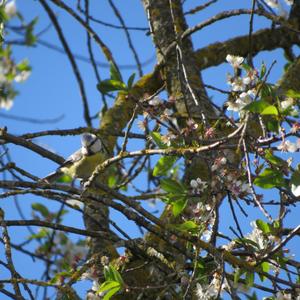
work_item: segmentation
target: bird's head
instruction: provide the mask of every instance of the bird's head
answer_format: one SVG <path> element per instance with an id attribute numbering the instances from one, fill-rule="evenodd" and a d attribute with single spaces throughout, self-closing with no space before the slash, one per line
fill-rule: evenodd
<path id="1" fill-rule="evenodd" d="M 96 135 L 89 133 L 84 133 L 81 138 L 82 152 L 85 155 L 91 155 L 96 153 L 102 151 L 103 146 L 101 141 Z"/>

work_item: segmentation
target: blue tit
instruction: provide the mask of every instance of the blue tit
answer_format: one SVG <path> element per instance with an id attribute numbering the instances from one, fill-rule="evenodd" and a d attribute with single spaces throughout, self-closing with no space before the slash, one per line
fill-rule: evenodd
<path id="1" fill-rule="evenodd" d="M 108 151 L 101 139 L 95 135 L 90 133 L 84 133 L 81 138 L 81 148 L 68 157 L 62 165 L 54 172 L 43 178 L 43 180 L 49 182 L 53 182 L 60 178 L 63 174 L 68 175 L 74 179 L 76 178 L 80 179 L 84 181 L 88 179 L 92 174 L 96 167 L 108 158 Z"/>

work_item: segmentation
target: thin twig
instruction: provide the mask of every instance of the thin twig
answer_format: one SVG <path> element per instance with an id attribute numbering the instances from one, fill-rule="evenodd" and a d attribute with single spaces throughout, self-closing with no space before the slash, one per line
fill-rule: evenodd
<path id="1" fill-rule="evenodd" d="M 191 15 L 203 10 L 204 9 L 208 7 L 212 4 L 217 2 L 219 0 L 211 0 L 201 5 L 197 6 L 194 8 L 184 13 L 184 15 Z"/>
<path id="2" fill-rule="evenodd" d="M 40 0 L 40 2 L 46 11 L 53 24 L 55 28 L 59 38 L 67 55 L 73 70 L 75 76 L 78 83 L 79 88 L 83 105 L 84 113 L 84 118 L 87 125 L 87 126 L 91 127 L 92 124 L 89 110 L 88 101 L 87 97 L 83 80 L 76 62 L 75 59 L 67 42 L 62 31 L 62 29 L 58 22 L 57 18 L 52 10 L 45 0 Z"/>
<path id="3" fill-rule="evenodd" d="M 249 156 L 244 138 L 242 142 L 243 143 L 243 147 L 245 156 L 246 165 L 246 169 L 248 177 L 248 183 L 251 190 L 251 193 L 256 204 L 262 212 L 270 222 L 273 222 L 273 220 L 270 214 L 267 212 L 258 199 L 254 189 L 252 181 L 251 168 L 249 161 Z"/>
<path id="4" fill-rule="evenodd" d="M 253 67 L 252 50 L 252 38 L 253 28 L 254 12 L 255 8 L 256 0 L 252 0 L 252 5 L 250 17 L 249 28 L 249 34 L 248 45 L 249 49 L 248 54 L 248 64 L 252 67 Z"/>
<path id="5" fill-rule="evenodd" d="M 14 266 L 12 259 L 11 247 L 10 242 L 10 238 L 8 233 L 6 221 L 4 219 L 4 212 L 1 208 L 0 211 L 0 224 L 2 228 L 3 234 L 3 239 L 5 247 L 5 254 L 7 262 L 7 265 L 10 271 L 12 278 L 12 279 L 16 279 L 19 277 Z M 14 291 L 16 295 L 16 299 L 20 300 L 23 299 L 18 283 L 14 281 L 13 284 Z"/>
<path id="6" fill-rule="evenodd" d="M 128 30 L 124 20 L 121 15 L 119 11 L 112 0 L 108 0 L 109 3 L 113 10 L 115 15 L 118 19 L 121 25 L 121 26 L 125 33 L 128 43 L 129 48 L 132 52 L 136 63 L 140 78 L 141 77 L 143 76 L 143 73 L 140 60 L 137 52 L 133 44 L 133 42 L 130 34 Z"/>
<path id="7" fill-rule="evenodd" d="M 129 134 L 131 129 L 136 116 L 137 111 L 138 107 L 138 105 L 135 105 L 132 115 L 131 119 L 130 119 L 128 124 L 127 129 L 125 132 L 125 135 L 123 143 L 121 149 L 120 154 L 124 153 L 126 150 L 126 148 L 128 141 L 129 136 L 127 135 Z"/>

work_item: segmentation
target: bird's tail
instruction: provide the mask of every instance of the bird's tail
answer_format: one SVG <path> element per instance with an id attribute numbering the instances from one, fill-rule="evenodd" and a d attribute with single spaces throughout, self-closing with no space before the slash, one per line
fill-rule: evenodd
<path id="1" fill-rule="evenodd" d="M 63 172 L 59 170 L 56 171 L 49 174 L 45 177 L 40 180 L 47 182 L 48 183 L 52 183 L 58 180 L 63 174 Z"/>

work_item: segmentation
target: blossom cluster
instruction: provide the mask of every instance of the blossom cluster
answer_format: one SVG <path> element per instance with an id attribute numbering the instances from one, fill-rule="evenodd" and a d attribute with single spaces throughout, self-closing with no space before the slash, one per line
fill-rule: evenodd
<path id="1" fill-rule="evenodd" d="M 198 300 L 216 299 L 216 297 L 220 295 L 228 286 L 228 282 L 227 282 L 226 278 L 222 278 L 222 277 L 219 273 L 215 272 L 211 281 L 209 285 L 197 283 L 196 286 L 195 290 L 195 294 Z"/>
<path id="2" fill-rule="evenodd" d="M 263 251 L 263 252 L 268 250 L 272 248 L 275 244 L 277 240 L 277 238 L 271 234 L 265 235 L 261 229 L 259 229 L 255 221 L 252 221 L 250 224 L 253 229 L 251 233 L 247 235 L 246 236 L 247 239 L 252 240 L 256 244 L 258 248 L 257 250 Z"/>
<path id="3" fill-rule="evenodd" d="M 237 75 L 233 76 L 231 74 L 227 74 L 227 83 L 231 86 L 231 90 L 236 93 L 238 93 L 237 99 L 228 101 L 227 103 L 227 109 L 230 111 L 238 112 L 242 118 L 243 113 L 242 111 L 244 107 L 252 102 L 256 97 L 256 92 L 255 88 L 257 84 L 258 80 L 258 71 L 249 67 L 249 66 L 245 68 L 246 74 L 242 77 Z M 235 70 L 243 68 L 244 58 L 239 56 L 236 56 L 228 54 L 226 57 L 227 62 L 232 66 Z"/>
<path id="4" fill-rule="evenodd" d="M 13 84 L 14 81 L 18 83 L 23 82 L 27 80 L 31 73 L 29 65 L 27 60 L 22 61 L 18 64 L 15 64 L 11 58 L 10 48 L 5 48 L 7 49 L 2 49 L 0 59 L 0 108 L 5 108 L 3 109 L 9 110 L 13 104 L 13 100 L 17 93 L 14 89 Z"/>
<path id="5" fill-rule="evenodd" d="M 277 149 L 283 152 L 289 152 L 293 153 L 294 152 L 299 151 L 300 147 L 300 139 L 299 139 L 294 143 L 289 140 L 284 139 L 277 147 Z"/>
<path id="6" fill-rule="evenodd" d="M 69 239 L 65 240 L 65 237 L 59 236 L 57 236 L 55 241 L 54 244 L 58 246 L 57 250 L 61 256 L 63 258 L 61 259 L 57 259 L 56 262 L 57 267 L 61 268 L 62 266 L 66 264 L 72 267 L 72 268 L 76 268 L 78 264 L 86 258 L 88 253 L 88 248 L 85 243 L 82 242 L 74 243 L 70 240 Z"/>
<path id="7" fill-rule="evenodd" d="M 31 73 L 31 68 L 30 68 L 27 60 L 24 60 L 17 64 L 16 64 L 11 57 L 11 50 L 9 46 L 7 47 L 1 46 L 0 49 L 0 109 L 3 108 L 7 110 L 11 108 L 13 104 L 13 100 L 17 93 L 14 89 L 13 82 L 19 83 L 27 80 Z M 8 20 L 12 18 L 17 15 L 17 11 L 16 2 L 14 1 L 6 1 L 4 5 L 4 12 Z"/>
<path id="8" fill-rule="evenodd" d="M 215 159 L 211 169 L 215 174 L 215 175 L 212 181 L 212 188 L 217 190 L 216 191 L 220 190 L 220 185 L 223 184 L 224 188 L 230 191 L 234 199 L 242 198 L 252 192 L 249 183 L 241 180 L 241 175 L 242 174 L 228 171 L 226 167 L 227 163 L 227 160 L 225 156 L 220 156 Z"/>
<path id="9" fill-rule="evenodd" d="M 190 185 L 192 189 L 192 193 L 195 194 L 199 194 L 203 192 L 207 187 L 207 182 L 201 180 L 201 178 L 196 178 L 198 179 L 193 179 L 190 181 Z"/>

